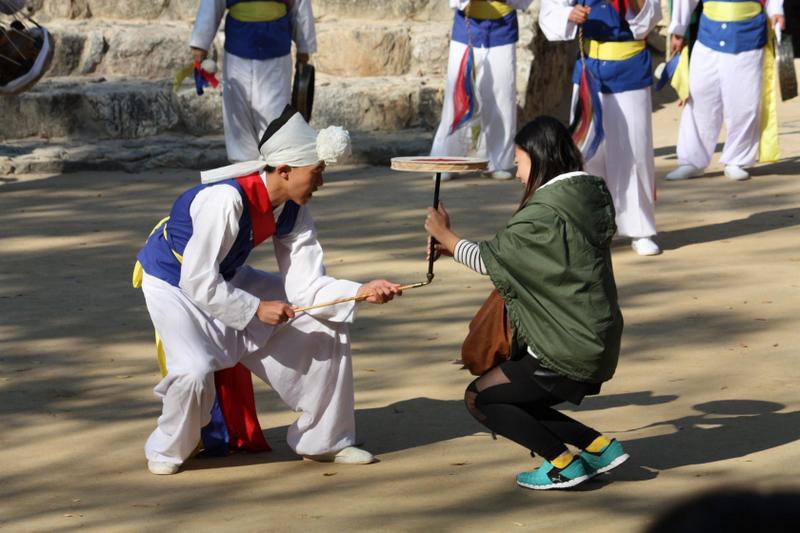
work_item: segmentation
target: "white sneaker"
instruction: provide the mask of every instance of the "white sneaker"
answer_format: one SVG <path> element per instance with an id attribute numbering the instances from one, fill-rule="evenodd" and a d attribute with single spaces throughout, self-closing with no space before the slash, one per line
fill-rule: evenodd
<path id="1" fill-rule="evenodd" d="M 702 175 L 704 169 L 700 169 L 691 165 L 680 165 L 665 176 L 666 181 L 667 180 L 675 181 L 679 180 L 683 180 Z"/>
<path id="2" fill-rule="evenodd" d="M 514 175 L 510 172 L 505 170 L 497 170 L 486 174 L 491 178 L 497 180 L 503 181 L 512 179 Z"/>
<path id="3" fill-rule="evenodd" d="M 331 462 L 343 464 L 369 464 L 375 462 L 375 457 L 368 451 L 353 446 L 349 446 L 337 452 L 330 452 L 325 454 L 315 455 L 306 455 L 305 458 L 318 462 Z"/>
<path id="4" fill-rule="evenodd" d="M 148 461 L 148 468 L 151 473 L 157 475 L 171 475 L 177 473 L 181 465 L 172 463 L 155 461 Z"/>
<path id="5" fill-rule="evenodd" d="M 726 165 L 724 171 L 725 176 L 730 179 L 736 181 L 741 181 L 749 179 L 750 177 L 749 173 L 744 169 L 736 165 Z"/>
<path id="6" fill-rule="evenodd" d="M 633 239 L 631 244 L 633 249 L 638 255 L 647 256 L 657 255 L 661 253 L 660 247 L 649 237 L 637 238 Z"/>
<path id="7" fill-rule="evenodd" d="M 450 172 L 441 172 L 440 181 L 449 181 L 454 178 L 455 174 Z M 436 178 L 436 174 L 433 174 L 432 178 L 435 182 Z"/>

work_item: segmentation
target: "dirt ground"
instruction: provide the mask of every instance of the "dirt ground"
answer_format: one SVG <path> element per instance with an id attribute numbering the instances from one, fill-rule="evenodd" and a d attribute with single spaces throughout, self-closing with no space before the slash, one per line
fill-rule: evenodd
<path id="1" fill-rule="evenodd" d="M 639 258 L 623 240 L 614 247 L 614 263 L 626 325 L 619 371 L 599 396 L 568 412 L 623 441 L 632 458 L 621 469 L 572 491 L 533 492 L 516 487 L 513 475 L 534 465 L 525 450 L 504 439 L 495 440 L 469 417 L 460 400 L 469 376 L 454 363 L 470 317 L 491 288 L 489 282 L 451 261 L 439 263 L 435 283 L 386 306 L 363 306 L 353 331 L 358 437 L 381 461 L 370 466 L 323 465 L 297 459 L 285 444 L 285 428 L 295 417 L 266 385 L 256 383 L 259 414 L 273 453 L 189 461 L 180 475 L 157 477 L 147 473 L 142 448 L 161 407 L 151 390 L 158 380 L 150 325 L 141 294 L 129 285 L 134 256 L 154 222 L 164 216 L 177 193 L 198 181 L 197 172 L 178 170 L 142 174 L 80 173 L 6 181 L 0 188 L 0 439 L 0 529 L 11 531 L 450 531 L 638 531 L 675 499 L 718 486 L 798 487 L 800 456 L 800 367 L 797 363 L 800 329 L 800 107 L 796 100 L 780 105 L 783 161 L 754 169 L 752 181 L 730 182 L 715 163 L 708 177 L 673 184 L 660 178 L 673 166 L 679 112 L 673 103 L 657 104 L 654 120 L 661 257 Z M 313 206 L 331 274 L 362 281 L 381 276 L 407 283 L 425 278 L 423 213 L 431 198 L 430 177 L 372 167 L 331 171 Z M 475 176 L 445 183 L 442 194 L 458 232 L 473 239 L 488 239 L 510 215 L 521 191 L 518 183 L 500 183 Z M 273 269 L 270 246 L 254 254 L 256 265 Z"/>

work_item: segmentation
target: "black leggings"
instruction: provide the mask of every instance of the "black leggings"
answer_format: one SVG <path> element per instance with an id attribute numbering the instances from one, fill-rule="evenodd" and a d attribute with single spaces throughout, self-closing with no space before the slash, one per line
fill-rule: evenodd
<path id="1" fill-rule="evenodd" d="M 601 433 L 555 410 L 552 406 L 564 401 L 543 388 L 533 376 L 536 365 L 526 360 L 515 360 L 502 363 L 471 383 L 464 394 L 467 408 L 476 419 L 491 430 L 521 445 L 551 461 L 566 451 L 565 442 L 583 450 Z"/>

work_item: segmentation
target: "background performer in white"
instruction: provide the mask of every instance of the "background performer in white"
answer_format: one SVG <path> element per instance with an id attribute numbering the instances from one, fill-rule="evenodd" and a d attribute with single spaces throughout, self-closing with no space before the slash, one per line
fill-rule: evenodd
<path id="1" fill-rule="evenodd" d="M 677 146 L 678 166 L 665 177 L 670 180 L 680 180 L 702 175 L 715 150 L 724 117 L 727 136 L 720 160 L 725 166 L 724 175 L 733 180 L 745 180 L 749 178 L 748 168 L 755 164 L 759 153 L 763 67 L 768 23 L 784 28 L 783 0 L 766 0 L 764 8 L 759 1 L 735 0 L 717 0 L 713 2 L 703 2 L 703 13 L 700 19 L 697 40 L 692 48 L 689 71 L 689 98 L 682 113 Z M 671 45 L 674 52 L 683 49 L 690 19 L 700 0 L 674 0 L 669 31 L 673 36 Z"/>
<path id="2" fill-rule="evenodd" d="M 585 165 L 586 172 L 604 177 L 614 200 L 618 233 L 632 238 L 632 247 L 639 255 L 657 255 L 661 250 L 652 238 L 656 235 L 654 207 L 655 199 L 655 177 L 651 114 L 651 57 L 643 41 L 661 17 L 660 1 L 656 0 L 589 0 L 577 4 L 575 0 L 542 0 L 539 24 L 548 40 L 570 40 L 576 37 L 579 24 L 583 25 L 587 67 L 599 82 L 605 137 L 597 152 Z M 573 79 L 576 90 L 581 64 L 577 62 Z M 578 97 L 574 89 L 573 100 Z"/>
<path id="3" fill-rule="evenodd" d="M 517 129 L 516 74 L 516 43 L 518 39 L 518 27 L 516 9 L 526 10 L 533 0 L 508 0 L 504 2 L 480 0 L 450 0 L 450 5 L 456 10 L 451 37 L 446 84 L 441 121 L 435 135 L 431 152 L 432 156 L 466 156 L 472 142 L 471 126 L 462 127 L 451 134 L 450 129 L 454 119 L 454 105 L 453 98 L 461 61 L 470 41 L 473 47 L 476 73 L 476 90 L 480 130 L 478 141 L 478 153 L 489 160 L 489 175 L 496 179 L 505 180 L 513 178 L 514 156 L 513 139 Z M 454 174 L 444 173 L 442 179 L 451 179 Z"/>
<path id="4" fill-rule="evenodd" d="M 210 48 L 226 10 L 225 35 L 225 51 L 223 69 L 223 120 L 228 159 L 233 162 L 258 159 L 258 141 L 269 123 L 280 115 L 285 105 L 290 104 L 292 79 L 291 44 L 295 41 L 298 61 L 305 64 L 316 50 L 316 35 L 311 0 L 258 1 L 236 0 L 201 0 L 191 40 L 191 45 L 195 61 L 202 61 Z"/>

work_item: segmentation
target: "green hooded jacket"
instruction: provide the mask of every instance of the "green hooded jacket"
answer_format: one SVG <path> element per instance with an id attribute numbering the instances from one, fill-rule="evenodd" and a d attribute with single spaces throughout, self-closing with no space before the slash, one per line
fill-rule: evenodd
<path id="1" fill-rule="evenodd" d="M 598 383 L 611 379 L 617 366 L 623 324 L 612 267 L 610 244 L 616 229 L 612 199 L 603 179 L 583 173 L 572 173 L 548 183 L 533 194 L 526 207 L 517 212 L 493 240 L 480 243 L 481 256 L 492 280 L 505 301 L 515 339 L 512 345 L 512 358 L 520 357 L 520 344 L 528 345 L 545 366 L 575 381 Z"/>

